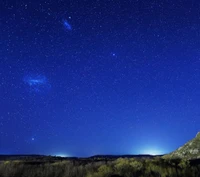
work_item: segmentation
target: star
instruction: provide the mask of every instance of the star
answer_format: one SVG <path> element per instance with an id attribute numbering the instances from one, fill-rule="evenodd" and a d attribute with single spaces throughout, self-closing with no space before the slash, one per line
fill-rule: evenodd
<path id="1" fill-rule="evenodd" d="M 116 53 L 112 53 L 112 56 L 115 57 L 116 57 Z"/>

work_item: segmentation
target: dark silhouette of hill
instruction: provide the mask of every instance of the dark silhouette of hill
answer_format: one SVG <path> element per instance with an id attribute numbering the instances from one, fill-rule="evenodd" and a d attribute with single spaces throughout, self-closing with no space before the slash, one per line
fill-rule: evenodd
<path id="1" fill-rule="evenodd" d="M 97 155 L 89 157 L 89 158 L 93 158 L 97 159 L 98 158 L 107 158 L 111 159 L 126 158 L 152 158 L 161 156 L 163 155 L 156 155 L 158 156 L 145 154 L 140 154 L 138 155 Z"/>
<path id="2" fill-rule="evenodd" d="M 151 159 L 155 157 L 159 157 L 162 155 L 158 156 L 148 155 L 149 154 L 141 155 L 96 155 L 88 157 L 63 157 L 55 156 L 39 155 L 25 155 L 21 154 L 23 155 L 18 154 L 20 155 L 0 155 L 0 160 L 15 160 L 32 159 L 44 159 L 61 160 L 67 160 L 86 159 L 90 160 L 95 159 L 95 160 L 102 159 L 111 159 L 126 158 L 140 158 Z"/>

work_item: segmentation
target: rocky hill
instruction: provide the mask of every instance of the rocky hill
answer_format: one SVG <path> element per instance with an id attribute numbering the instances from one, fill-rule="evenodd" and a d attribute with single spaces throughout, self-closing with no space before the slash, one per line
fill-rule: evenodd
<path id="1" fill-rule="evenodd" d="M 195 138 L 191 140 L 184 145 L 179 148 L 173 152 L 164 156 L 164 158 L 177 158 L 194 159 L 199 159 L 200 157 L 200 132 L 198 132 Z"/>

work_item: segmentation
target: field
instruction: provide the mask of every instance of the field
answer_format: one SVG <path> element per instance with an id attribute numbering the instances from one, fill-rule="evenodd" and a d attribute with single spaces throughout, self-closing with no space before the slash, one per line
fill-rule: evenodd
<path id="1" fill-rule="evenodd" d="M 165 159 L 161 157 L 143 156 L 124 156 L 120 157 L 116 156 L 96 156 L 88 158 L 63 158 L 47 156 L 0 156 L 0 177 L 200 177 L 200 160 L 190 160 L 190 161 L 182 159 Z"/>

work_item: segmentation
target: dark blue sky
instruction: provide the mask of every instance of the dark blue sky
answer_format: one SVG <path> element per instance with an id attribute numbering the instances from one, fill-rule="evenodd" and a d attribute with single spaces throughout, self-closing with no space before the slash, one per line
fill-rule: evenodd
<path id="1" fill-rule="evenodd" d="M 141 1 L 137 0 L 50 0 L 46 1 L 38 0 L 1 0 L 0 5 L 0 137 L 0 154 L 62 154 L 73 156 L 88 156 L 96 154 L 128 154 L 149 153 L 153 154 L 166 153 L 174 150 L 196 135 L 199 130 L 200 118 L 200 2 L 196 0 L 145 0 Z"/>

